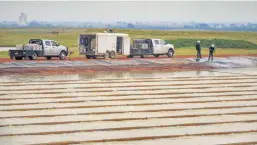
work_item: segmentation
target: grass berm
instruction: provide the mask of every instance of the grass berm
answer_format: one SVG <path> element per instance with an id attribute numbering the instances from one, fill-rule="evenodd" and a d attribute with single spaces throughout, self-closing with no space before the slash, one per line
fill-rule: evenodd
<path id="1" fill-rule="evenodd" d="M 230 32 L 208 31 L 196 31 L 176 30 L 172 31 L 166 30 L 148 30 L 126 29 L 114 29 L 115 32 L 122 33 L 126 33 L 130 35 L 132 41 L 133 39 L 146 38 L 158 38 L 163 39 L 175 45 L 176 49 L 176 55 L 195 55 L 195 50 L 194 46 L 196 41 L 200 39 L 203 49 L 203 54 L 208 53 L 208 46 L 214 43 L 217 49 L 217 54 L 257 54 L 257 32 Z M 55 40 L 63 45 L 67 46 L 74 51 L 73 56 L 78 56 L 77 47 L 79 33 L 96 32 L 103 32 L 108 29 L 99 29 L 65 28 L 15 28 L 13 29 L 0 29 L 0 47 L 7 46 L 15 46 L 16 44 L 20 44 L 27 43 L 29 39 L 34 38 L 38 38 L 51 39 Z M 0 57 L 5 57 L 6 53 L 1 52 Z"/>

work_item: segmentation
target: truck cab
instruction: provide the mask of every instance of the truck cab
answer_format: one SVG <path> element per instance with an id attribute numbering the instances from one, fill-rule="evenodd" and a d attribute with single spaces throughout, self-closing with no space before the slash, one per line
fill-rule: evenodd
<path id="1" fill-rule="evenodd" d="M 40 39 L 30 39 L 28 44 L 18 45 L 17 45 L 15 50 L 9 50 L 9 54 L 11 59 L 15 58 L 17 60 L 21 60 L 28 57 L 30 60 L 34 60 L 38 58 L 36 57 L 47 57 L 45 58 L 49 60 L 53 57 L 59 57 L 62 61 L 68 54 L 68 47 L 61 45 L 55 41 L 54 40 Z"/>
<path id="2" fill-rule="evenodd" d="M 174 53 L 175 50 L 173 45 L 168 43 L 165 41 L 161 39 L 151 39 L 154 45 L 153 48 L 154 46 L 154 54 L 167 54 L 168 56 L 168 51 L 171 49 L 173 52 Z M 172 56 L 173 54 L 171 54 L 171 58 Z"/>
<path id="3" fill-rule="evenodd" d="M 149 55 L 155 55 L 153 56 L 158 57 L 161 55 L 166 55 L 169 57 L 173 57 L 174 53 L 175 53 L 175 49 L 174 45 L 170 44 L 165 41 L 161 39 L 137 39 L 133 41 L 130 51 L 130 55 L 127 57 L 131 58 L 134 56 L 139 56 L 142 58 L 144 58 L 148 56 Z"/>

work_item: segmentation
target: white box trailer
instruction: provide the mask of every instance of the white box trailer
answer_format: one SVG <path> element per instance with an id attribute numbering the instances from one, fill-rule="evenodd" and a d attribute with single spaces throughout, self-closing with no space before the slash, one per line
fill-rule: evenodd
<path id="1" fill-rule="evenodd" d="M 79 54 L 81 55 L 85 55 L 88 59 L 92 58 L 94 59 L 98 57 L 112 58 L 112 59 L 116 58 L 116 55 L 124 55 L 128 56 L 130 53 L 130 38 L 128 34 L 118 33 L 87 33 L 85 34 L 81 34 L 79 35 L 78 44 Z"/>

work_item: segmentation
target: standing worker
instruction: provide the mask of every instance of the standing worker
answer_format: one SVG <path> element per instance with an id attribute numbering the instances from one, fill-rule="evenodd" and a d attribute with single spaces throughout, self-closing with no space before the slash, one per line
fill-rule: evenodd
<path id="1" fill-rule="evenodd" d="M 212 62 L 213 60 L 213 53 L 215 52 L 215 48 L 213 43 L 209 48 L 209 57 L 208 61 L 210 61 L 210 58 Z"/>
<path id="2" fill-rule="evenodd" d="M 200 41 L 198 40 L 195 47 L 196 47 L 197 53 L 197 59 L 201 58 L 201 48 Z"/>

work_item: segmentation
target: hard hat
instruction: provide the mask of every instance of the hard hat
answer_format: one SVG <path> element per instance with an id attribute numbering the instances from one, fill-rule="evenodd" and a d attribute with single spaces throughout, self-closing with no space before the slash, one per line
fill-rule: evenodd
<path id="1" fill-rule="evenodd" d="M 197 42 L 198 43 L 200 43 L 199 39 Z"/>
<path id="2" fill-rule="evenodd" d="M 212 44 L 211 47 L 214 47 L 214 44 Z"/>

